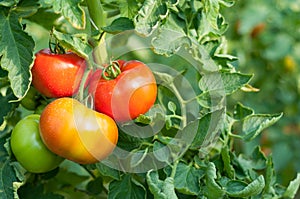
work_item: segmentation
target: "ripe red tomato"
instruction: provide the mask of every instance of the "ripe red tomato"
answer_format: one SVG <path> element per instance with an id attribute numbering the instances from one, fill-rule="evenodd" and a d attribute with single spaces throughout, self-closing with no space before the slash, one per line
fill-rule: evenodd
<path id="1" fill-rule="evenodd" d="M 157 87 L 155 78 L 151 70 L 143 63 L 135 60 L 127 61 L 120 60 L 118 61 L 121 72 L 115 79 L 110 80 L 106 80 L 102 77 L 97 79 L 95 84 L 95 80 L 91 80 L 92 82 L 90 83 L 89 92 L 93 93 L 95 104 L 95 110 L 108 115 L 117 121 L 122 122 L 128 121 L 134 119 L 140 115 L 146 113 L 153 105 L 156 99 L 157 93 Z"/>
<path id="2" fill-rule="evenodd" d="M 43 49 L 37 53 L 35 59 L 34 64 L 31 70 L 32 74 L 32 84 L 39 92 L 48 97 L 55 98 L 71 96 L 78 91 L 79 85 L 83 75 L 86 68 L 86 64 L 85 60 L 74 53 L 68 52 L 65 54 L 57 54 L 51 53 L 50 49 Z"/>
<path id="3" fill-rule="evenodd" d="M 47 105 L 41 115 L 40 122 L 40 129 L 41 137 L 46 146 L 54 153 L 65 158 L 81 164 L 86 164 L 95 163 L 107 157 L 114 149 L 118 139 L 118 129 L 116 124 L 113 119 L 106 115 L 95 111 L 88 108 L 76 100 L 71 98 L 59 98 Z"/>

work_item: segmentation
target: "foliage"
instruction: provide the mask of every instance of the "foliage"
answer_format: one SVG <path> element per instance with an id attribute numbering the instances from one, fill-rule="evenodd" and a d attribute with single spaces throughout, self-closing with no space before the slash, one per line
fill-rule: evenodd
<path id="1" fill-rule="evenodd" d="M 300 11 L 297 1 L 262 1 L 252 0 L 248 1 L 239 1 L 234 8 L 240 11 L 232 15 L 229 11 L 224 15 L 233 23 L 226 34 L 228 41 L 228 47 L 240 60 L 235 64 L 239 70 L 256 74 L 252 80 L 252 84 L 260 91 L 256 93 L 239 93 L 233 97 L 232 106 L 237 101 L 243 99 L 243 103 L 248 106 L 255 107 L 258 112 L 283 112 L 284 115 L 277 125 L 268 129 L 260 136 L 252 142 L 243 145 L 242 150 L 246 153 L 250 152 L 250 148 L 254 145 L 261 144 L 263 149 L 267 154 L 272 153 L 275 169 L 278 174 L 278 178 L 282 183 L 287 184 L 294 177 L 295 173 L 300 171 L 299 163 L 299 155 L 295 152 L 299 150 L 299 86 L 299 79 L 300 47 L 298 30 L 299 24 L 298 16 Z"/>
<path id="2" fill-rule="evenodd" d="M 247 142 L 256 138 L 260 133 L 283 117 L 280 110 L 272 114 L 262 114 L 241 103 L 235 103 L 232 109 L 226 104 L 226 100 L 237 93 L 257 91 L 250 84 L 253 75 L 239 72 L 235 66 L 237 57 L 229 54 L 226 49 L 227 41 L 224 35 L 228 27 L 222 10 L 234 11 L 234 1 L 228 0 L 185 1 L 175 0 L 164 1 L 160 0 L 108 0 L 100 2 L 95 0 L 78 1 L 68 0 L 61 1 L 41 0 L 5 0 L 0 2 L 0 52 L 1 60 L 0 81 L 1 93 L 0 100 L 3 107 L 0 111 L 1 120 L 1 168 L 0 198 L 31 198 L 33 194 L 38 198 L 191 198 L 294 198 L 300 183 L 299 173 L 286 187 L 279 185 L 271 157 L 264 154 L 259 146 L 252 147 L 251 153 L 247 154 L 240 153 L 235 146 L 236 141 Z M 59 40 L 60 44 L 87 59 L 90 65 L 107 63 L 110 58 L 119 59 L 138 59 L 148 64 L 154 72 L 158 86 L 158 94 L 155 106 L 146 114 L 140 116 L 134 121 L 119 125 L 119 135 L 118 148 L 104 161 L 90 165 L 81 165 L 65 160 L 58 169 L 42 174 L 33 174 L 25 171 L 15 159 L 10 149 L 9 140 L 12 129 L 18 120 L 32 112 L 21 106 L 20 101 L 27 93 L 31 84 L 31 69 L 34 59 L 34 51 L 47 47 L 46 39 L 51 41 L 53 37 Z M 39 95 L 39 105 L 48 103 L 52 100 Z M 278 56 L 270 50 L 265 53 L 272 58 Z M 281 36 L 284 41 L 289 40 Z"/>

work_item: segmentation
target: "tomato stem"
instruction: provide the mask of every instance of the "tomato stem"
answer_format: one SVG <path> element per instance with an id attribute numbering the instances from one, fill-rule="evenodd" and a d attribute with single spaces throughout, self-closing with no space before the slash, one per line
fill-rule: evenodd
<path id="1" fill-rule="evenodd" d="M 75 98 L 82 103 L 84 102 L 84 92 L 85 86 L 89 76 L 91 70 L 86 70 L 84 73 L 80 83 L 79 89 L 76 97 Z"/>
<path id="2" fill-rule="evenodd" d="M 118 62 L 117 61 L 113 61 L 111 64 L 104 68 L 104 70 L 102 72 L 102 78 L 106 80 L 110 80 L 115 79 L 120 73 L 121 75 L 121 70 Z"/>
<path id="3" fill-rule="evenodd" d="M 66 53 L 65 48 L 61 45 L 60 44 L 57 39 L 53 36 L 53 32 L 51 31 L 50 30 L 49 46 L 50 51 L 55 54 L 64 54 Z"/>

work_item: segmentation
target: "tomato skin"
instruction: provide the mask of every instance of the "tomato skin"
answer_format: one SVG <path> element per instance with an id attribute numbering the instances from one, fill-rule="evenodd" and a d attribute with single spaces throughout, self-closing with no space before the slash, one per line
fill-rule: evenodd
<path id="1" fill-rule="evenodd" d="M 71 98 L 59 98 L 47 105 L 41 115 L 40 124 L 40 130 L 41 136 L 46 146 L 53 152 L 65 158 L 81 164 L 88 164 L 95 163 L 107 157 L 114 149 L 118 139 L 118 129 L 116 124 L 113 119 L 106 115 L 97 112 L 88 108 L 76 100 Z"/>
<path id="2" fill-rule="evenodd" d="M 86 64 L 85 60 L 74 53 L 68 52 L 65 54 L 57 54 L 51 53 L 50 49 L 44 49 L 36 53 L 34 64 L 31 70 L 32 74 L 32 83 L 35 88 L 41 93 L 47 97 L 53 98 L 66 97 L 71 96 L 78 91 L 79 85 L 83 75 L 86 68 Z"/>
<path id="3" fill-rule="evenodd" d="M 134 119 L 140 115 L 146 113 L 153 105 L 156 99 L 157 93 L 157 87 L 155 78 L 151 70 L 143 63 L 139 61 L 134 60 L 128 61 L 119 60 L 118 62 L 120 66 L 121 72 L 115 79 L 110 80 L 106 80 L 102 78 L 95 83 L 91 83 L 91 85 L 89 89 L 90 93 L 93 93 L 95 104 L 95 110 L 108 115 L 118 122 L 123 122 L 128 121 Z"/>
<path id="4" fill-rule="evenodd" d="M 46 147 L 41 139 L 39 129 L 39 123 L 40 115 L 32 114 L 20 120 L 14 128 L 12 132 L 11 138 L 10 143 L 11 141 L 11 148 L 13 153 L 20 164 L 28 171 L 34 173 L 41 173 L 50 171 L 56 168 L 63 160 L 63 158 L 53 153 Z"/>

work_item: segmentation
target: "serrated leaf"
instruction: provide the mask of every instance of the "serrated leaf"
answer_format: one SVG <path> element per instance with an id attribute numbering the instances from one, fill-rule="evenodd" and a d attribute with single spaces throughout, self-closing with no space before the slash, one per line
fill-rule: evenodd
<path id="1" fill-rule="evenodd" d="M 2 125 L 4 121 L 4 119 L 12 109 L 13 107 L 13 103 L 11 101 L 15 99 L 16 99 L 14 95 L 13 94 L 11 89 L 8 89 L 5 96 L 2 96 L 2 94 L 0 94 L 0 103 L 2 107 L 0 110 L 0 125 Z"/>
<path id="2" fill-rule="evenodd" d="M 123 16 L 127 17 L 131 19 L 137 14 L 139 8 L 138 3 L 136 0 L 118 0 L 120 10 L 121 14 L 121 16 Z"/>
<path id="3" fill-rule="evenodd" d="M 276 176 L 273 164 L 272 158 L 270 155 L 267 160 L 267 165 L 265 177 L 265 183 L 264 194 L 269 194 L 273 195 L 275 191 L 273 187 L 273 186 L 276 182 Z"/>
<path id="4" fill-rule="evenodd" d="M 157 171 L 150 170 L 147 174 L 147 177 L 146 177 L 149 188 L 151 192 L 154 196 L 154 199 L 176 199 L 178 198 L 175 192 L 174 185 L 174 179 L 170 177 L 167 177 L 164 181 L 160 180 Z"/>
<path id="5" fill-rule="evenodd" d="M 224 164 L 224 169 L 227 174 L 229 178 L 234 179 L 235 177 L 235 171 L 232 165 L 231 164 L 230 151 L 227 145 L 226 146 L 222 148 L 221 153 L 221 157 Z"/>
<path id="6" fill-rule="evenodd" d="M 121 179 L 121 175 L 120 171 L 114 169 L 109 167 L 106 165 L 100 162 L 96 164 L 96 167 L 99 172 L 104 176 L 107 176 L 115 180 L 119 180 Z"/>
<path id="7" fill-rule="evenodd" d="M 226 193 L 231 197 L 237 197 L 246 198 L 251 196 L 255 196 L 261 193 L 265 185 L 265 181 L 263 176 L 261 174 L 260 176 L 249 184 L 248 185 L 240 181 L 234 180 L 228 182 L 226 188 Z"/>
<path id="8" fill-rule="evenodd" d="M 201 186 L 200 183 L 200 179 L 204 177 L 205 173 L 205 171 L 200 169 L 196 169 L 193 165 L 186 165 L 185 163 L 181 162 L 177 165 L 176 172 L 174 179 L 174 185 L 176 190 L 181 193 L 189 195 L 198 195 L 200 191 Z M 166 171 L 169 176 L 171 173 L 171 169 L 170 167 L 166 167 Z"/>
<path id="9" fill-rule="evenodd" d="M 254 112 L 254 110 L 241 104 L 242 103 L 238 103 L 235 107 L 234 114 L 234 118 L 240 120 L 241 120 L 246 117 L 253 114 Z"/>
<path id="10" fill-rule="evenodd" d="M 215 163 L 210 162 L 208 165 L 206 173 L 206 185 L 204 193 L 207 198 L 210 199 L 217 199 L 222 198 L 225 194 L 225 190 L 221 189 L 223 188 L 214 180 L 217 178 L 216 168 L 214 164 Z"/>
<path id="11" fill-rule="evenodd" d="M 280 113 L 282 114 L 275 114 L 271 115 L 267 114 L 260 114 L 250 115 L 243 120 L 242 133 L 242 137 L 245 141 L 249 141 L 254 139 L 260 133 L 265 129 L 270 126 L 277 122 L 282 116 L 284 114 Z"/>
<path id="12" fill-rule="evenodd" d="M 123 175 L 120 181 L 112 181 L 109 185 L 108 199 L 120 198 L 125 199 L 141 199 L 146 198 L 146 191 L 144 186 L 132 179 L 133 178 L 129 175 Z"/>
<path id="13" fill-rule="evenodd" d="M 80 7 L 81 0 L 48 0 L 45 2 L 49 5 L 53 5 L 53 10 L 58 14 L 60 13 L 71 23 L 74 28 L 80 29 L 84 29 L 86 25 L 85 14 L 84 10 Z"/>
<path id="14" fill-rule="evenodd" d="M 298 190 L 300 185 L 300 173 L 298 173 L 296 178 L 292 181 L 289 184 L 286 190 L 283 195 L 283 197 L 284 197 L 288 198 L 293 199 L 297 193 Z"/>
<path id="15" fill-rule="evenodd" d="M 62 45 L 76 53 L 80 56 L 87 59 L 92 52 L 92 47 L 88 44 L 86 40 L 81 39 L 81 38 L 74 35 L 66 34 L 60 32 L 55 30 L 53 30 L 53 35 Z"/>
<path id="16" fill-rule="evenodd" d="M 203 91 L 209 92 L 216 91 L 223 92 L 227 95 L 234 93 L 234 92 L 242 87 L 250 81 L 253 75 L 251 75 L 238 73 L 220 72 L 222 73 L 216 72 L 218 73 L 212 73 L 206 74 L 200 79 L 199 84 L 199 88 Z"/>
<path id="17" fill-rule="evenodd" d="M 13 183 L 16 182 L 17 182 L 16 176 L 13 169 L 10 165 L 9 163 L 9 159 L 7 159 L 1 163 L 0 166 L 0 198 L 3 199 L 12 199 L 14 198 L 13 187 Z"/>
<path id="18" fill-rule="evenodd" d="M 204 152 L 205 151 L 205 147 L 209 147 L 212 144 L 214 144 L 215 139 L 220 131 L 221 124 L 223 123 L 224 119 L 224 109 L 223 109 L 210 113 L 207 114 L 201 118 L 189 123 L 189 124 L 180 131 L 178 133 L 179 136 L 182 136 L 182 138 L 186 143 L 189 147 L 191 149 L 196 150 L 201 148 Z"/>
<path id="19" fill-rule="evenodd" d="M 134 26 L 133 21 L 128 18 L 124 17 L 120 17 L 120 18 L 115 19 L 110 25 L 102 28 L 104 31 L 109 33 L 116 34 L 125 31 L 129 30 L 133 30 L 134 28 Z"/>
<path id="20" fill-rule="evenodd" d="M 161 0 L 145 0 L 143 4 L 143 5 L 134 19 L 135 29 L 137 32 L 143 35 L 148 36 L 156 29 L 161 20 L 165 19 L 167 17 L 168 13 L 168 8 L 166 2 Z"/>
<path id="21" fill-rule="evenodd" d="M 31 81 L 31 76 L 30 69 L 33 63 L 33 56 L 34 42 L 32 38 L 28 34 L 24 32 L 16 14 L 12 13 L 8 16 L 5 16 L 0 10 L 0 48 L 1 62 L 1 66 L 3 69 L 8 71 L 8 75 L 14 95 L 18 98 L 22 98 L 25 94 L 29 88 Z"/>
<path id="22" fill-rule="evenodd" d="M 155 52 L 162 55 L 169 56 L 173 55 L 175 53 L 182 47 L 191 45 L 191 40 L 189 39 L 184 31 L 186 25 L 185 22 L 176 15 L 172 13 L 171 12 L 167 19 L 167 21 L 163 26 L 159 28 L 159 31 L 156 37 L 153 38 L 152 43 Z"/>
<path id="23" fill-rule="evenodd" d="M 234 162 L 237 163 L 240 168 L 246 176 L 255 176 L 256 178 L 256 173 L 253 171 L 258 170 L 262 170 L 266 168 L 267 166 L 267 160 L 260 147 L 258 146 L 256 146 L 252 153 L 250 157 L 246 156 L 245 154 L 241 154 L 237 157 L 235 157 Z"/>

